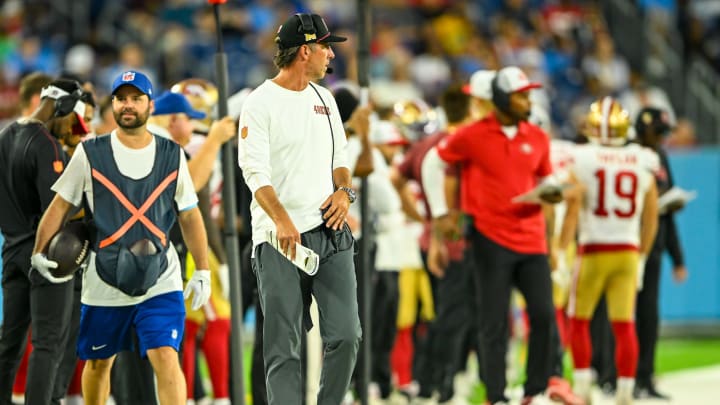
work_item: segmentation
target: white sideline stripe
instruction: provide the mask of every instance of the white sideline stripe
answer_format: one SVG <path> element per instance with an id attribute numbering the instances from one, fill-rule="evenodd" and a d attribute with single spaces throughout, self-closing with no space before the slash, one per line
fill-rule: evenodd
<path id="1" fill-rule="evenodd" d="M 661 392 L 671 396 L 672 401 L 652 400 L 635 400 L 635 404 L 695 405 L 720 403 L 720 365 L 705 367 L 668 373 L 662 375 L 657 378 L 657 388 Z M 615 405 L 614 399 L 605 397 L 601 394 L 596 396 L 594 404 L 601 405 Z"/>

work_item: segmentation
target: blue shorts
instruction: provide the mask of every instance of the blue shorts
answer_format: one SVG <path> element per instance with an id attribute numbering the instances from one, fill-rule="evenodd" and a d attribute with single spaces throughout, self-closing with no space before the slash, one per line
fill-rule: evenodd
<path id="1" fill-rule="evenodd" d="M 184 301 L 182 292 L 178 291 L 160 295 L 136 305 L 128 306 L 112 307 L 81 305 L 80 326 L 77 347 L 78 357 L 84 360 L 109 358 L 121 351 L 134 350 L 133 333 L 137 333 L 141 357 L 145 358 L 147 350 L 165 346 L 169 346 L 178 351 L 182 340 L 184 331 L 185 313 Z"/>

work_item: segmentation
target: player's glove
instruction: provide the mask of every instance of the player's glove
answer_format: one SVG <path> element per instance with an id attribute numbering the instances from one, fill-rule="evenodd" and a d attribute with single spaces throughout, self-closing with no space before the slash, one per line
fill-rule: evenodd
<path id="1" fill-rule="evenodd" d="M 50 269 L 58 268 L 58 263 L 54 261 L 48 259 L 44 253 L 37 253 L 31 256 L 31 269 L 36 270 L 39 274 L 52 283 L 56 284 L 60 284 L 69 281 L 73 279 L 74 275 L 72 274 L 62 277 L 56 277 L 51 274 Z"/>
<path id="2" fill-rule="evenodd" d="M 558 250 L 557 252 L 556 267 L 551 273 L 552 280 L 558 287 L 565 288 L 570 285 L 571 278 L 571 274 L 569 266 L 567 264 L 566 252 L 563 250 Z"/>
<path id="3" fill-rule="evenodd" d="M 225 299 L 229 299 L 230 291 L 229 268 L 227 264 L 221 264 L 218 269 L 218 276 L 221 286 L 222 290 L 222 294 Z"/>
<path id="4" fill-rule="evenodd" d="M 193 310 L 197 310 L 208 302 L 211 294 L 210 271 L 208 270 L 196 270 L 189 281 L 184 291 L 184 298 L 188 299 L 192 294 L 193 296 L 191 307 Z"/>
<path id="5" fill-rule="evenodd" d="M 637 291 L 641 291 L 643 288 L 643 283 L 645 270 L 646 260 L 646 255 L 642 254 L 640 254 L 638 260 L 637 283 Z"/>

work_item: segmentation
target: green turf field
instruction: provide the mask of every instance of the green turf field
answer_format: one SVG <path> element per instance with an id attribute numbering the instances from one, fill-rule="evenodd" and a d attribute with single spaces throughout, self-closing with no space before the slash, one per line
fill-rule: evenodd
<path id="1" fill-rule="evenodd" d="M 656 360 L 656 370 L 657 374 L 661 374 L 673 371 L 706 366 L 720 364 L 720 339 L 668 339 L 659 341 Z"/>
<path id="2" fill-rule="evenodd" d="M 656 362 L 656 374 L 659 375 L 670 372 L 695 368 L 720 364 L 720 339 L 708 339 L 661 339 L 658 344 Z M 478 384 L 474 389 L 472 394 L 469 400 L 471 404 L 482 404 L 485 399 L 485 391 L 482 384 Z M 570 379 L 572 374 L 572 364 L 568 354 L 565 359 L 565 371 L 566 377 Z M 522 384 L 522 378 L 513 383 L 516 384 Z"/>
<path id="3" fill-rule="evenodd" d="M 720 339 L 661 339 L 658 345 L 656 365 L 658 375 L 670 372 L 688 369 L 720 364 Z M 245 388 L 248 393 L 247 403 L 251 404 L 249 375 L 250 371 L 252 352 L 252 346 L 246 342 L 246 346 L 244 355 L 245 361 Z M 485 391 L 481 383 L 474 388 L 469 400 L 471 404 L 482 404 L 485 398 Z M 571 358 L 567 354 L 565 364 L 566 377 L 570 377 L 572 372 Z M 522 384 L 522 380 L 518 379 L 514 384 Z M 524 351 L 521 349 L 519 355 L 524 356 Z M 522 370 L 518 370 L 521 375 Z"/>

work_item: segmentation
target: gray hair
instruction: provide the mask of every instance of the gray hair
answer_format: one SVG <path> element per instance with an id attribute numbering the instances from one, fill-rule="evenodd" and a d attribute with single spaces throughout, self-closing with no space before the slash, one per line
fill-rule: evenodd
<path id="1" fill-rule="evenodd" d="M 273 56 L 273 62 L 278 69 L 282 69 L 287 67 L 293 62 L 296 57 L 298 52 L 302 45 L 298 46 L 283 49 L 278 49 L 277 53 Z"/>

